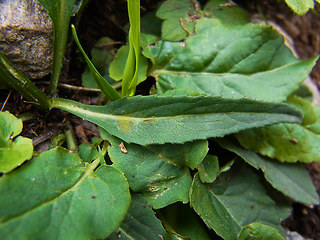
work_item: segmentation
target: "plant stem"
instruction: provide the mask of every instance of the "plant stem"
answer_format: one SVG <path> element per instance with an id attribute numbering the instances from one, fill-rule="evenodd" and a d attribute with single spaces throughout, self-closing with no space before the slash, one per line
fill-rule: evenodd
<path id="1" fill-rule="evenodd" d="M 49 98 L 37 87 L 26 77 L 18 70 L 14 66 L 0 51 L 0 80 L 4 82 L 8 85 L 16 90 L 21 93 L 23 97 L 30 101 L 35 102 L 38 106 L 44 110 L 50 109 L 51 103 Z"/>

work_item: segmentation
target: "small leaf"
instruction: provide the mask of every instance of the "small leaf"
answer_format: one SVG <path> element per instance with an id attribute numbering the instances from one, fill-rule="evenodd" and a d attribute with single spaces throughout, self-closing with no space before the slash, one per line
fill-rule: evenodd
<path id="1" fill-rule="evenodd" d="M 199 175 L 201 182 L 206 183 L 211 183 L 215 180 L 219 173 L 219 166 L 218 157 L 216 156 L 211 155 L 207 155 L 202 162 L 198 167 Z"/>
<path id="2" fill-rule="evenodd" d="M 236 239 L 242 227 L 254 222 L 260 222 L 283 231 L 281 225 L 282 220 L 289 216 L 290 212 L 290 205 L 284 203 L 276 202 L 268 196 L 265 188 L 258 175 L 250 168 L 242 164 L 238 164 L 229 171 L 220 175 L 213 184 L 202 184 L 198 176 L 195 177 L 190 193 L 191 204 L 200 217 L 204 220 L 208 227 L 213 229 L 220 236 L 227 240 L 231 240 Z"/>
<path id="3" fill-rule="evenodd" d="M 195 29 L 195 34 L 191 34 L 184 42 L 177 42 L 159 41 L 155 44 L 150 45 L 144 49 L 145 55 L 149 57 L 154 64 L 150 74 L 156 77 L 158 93 L 163 93 L 172 89 L 187 88 L 202 93 L 230 98 L 241 98 L 245 97 L 270 101 L 283 101 L 298 88 L 299 84 L 307 78 L 318 57 L 307 60 L 297 60 L 291 52 L 283 43 L 283 37 L 270 26 L 264 26 L 260 24 L 226 25 L 217 19 L 204 18 L 197 21 Z"/>
<path id="4" fill-rule="evenodd" d="M 227 99 L 209 96 L 152 96 L 139 96 L 120 99 L 104 106 L 92 106 L 86 105 L 69 100 L 54 98 L 52 103 L 53 107 L 65 110 L 94 123 L 105 129 L 107 132 L 120 138 L 127 142 L 137 143 L 143 145 L 155 143 L 161 144 L 166 142 L 179 143 L 212 137 L 218 137 L 233 133 L 245 129 L 268 125 L 280 122 L 300 122 L 300 113 L 296 110 L 288 105 L 284 104 L 275 104 L 244 99 Z"/>
<path id="5" fill-rule="evenodd" d="M 167 234 L 160 222 L 155 215 L 155 213 L 152 209 L 148 204 L 147 200 L 138 194 L 134 194 L 132 200 L 130 207 L 119 229 L 105 240 L 111 240 L 115 239 L 122 240 L 159 240 L 164 239 Z"/>
<path id="6" fill-rule="evenodd" d="M 313 9 L 314 7 L 314 0 L 285 0 L 285 1 L 290 8 L 297 14 L 300 15 L 304 15 L 309 9 Z"/>
<path id="7" fill-rule="evenodd" d="M 163 40 L 174 41 L 180 41 L 184 39 L 188 34 L 193 32 L 195 23 L 193 22 L 198 18 L 195 16 L 199 11 L 198 7 L 199 5 L 196 0 L 167 0 L 159 7 L 156 13 L 156 16 L 164 20 L 161 31 L 162 31 L 161 37 Z"/>
<path id="8" fill-rule="evenodd" d="M 285 239 L 275 228 L 256 222 L 255 222 L 244 227 L 241 231 L 239 238 L 239 240 L 285 240 Z"/>
<path id="9" fill-rule="evenodd" d="M 299 164 L 288 164 L 280 163 L 271 159 L 261 156 L 252 151 L 246 150 L 237 145 L 230 139 L 217 139 L 219 145 L 235 153 L 252 166 L 257 169 L 261 169 L 264 173 L 266 180 L 275 188 L 280 191 L 285 195 L 297 201 L 308 205 L 319 204 L 319 197 L 314 186 L 312 181 L 307 171 L 304 167 Z"/>
<path id="10" fill-rule="evenodd" d="M 101 166 L 97 168 L 100 159 L 84 166 L 79 157 L 59 147 L 42 154 L 15 171 L 0 178 L 0 187 L 1 191 L 0 198 L 0 236 L 5 236 L 5 240 L 28 239 L 38 240 L 49 239 L 71 239 L 86 240 L 106 237 L 118 228 L 130 204 L 130 195 L 127 181 L 120 171 L 110 166 Z"/>
<path id="11" fill-rule="evenodd" d="M 19 166 L 28 159 L 31 159 L 33 153 L 33 149 L 32 140 L 28 138 L 22 137 L 21 136 L 14 139 L 14 138 L 21 133 L 22 129 L 22 121 L 16 118 L 15 116 L 8 112 L 0 112 L 0 173 L 7 173 Z"/>
<path id="12" fill-rule="evenodd" d="M 190 146 L 184 145 L 171 145 L 173 144 L 140 146 L 140 145 L 124 143 L 128 153 L 123 153 L 120 148 L 121 140 L 104 133 L 101 135 L 111 143 L 111 146 L 108 150 L 109 156 L 115 167 L 121 170 L 125 175 L 128 180 L 130 188 L 135 192 L 141 192 L 155 209 L 161 208 L 178 201 L 181 201 L 185 203 L 189 201 L 189 197 L 188 195 L 192 180 L 189 172 L 189 168 L 186 166 L 185 159 L 193 155 L 189 152 Z"/>
<path id="13" fill-rule="evenodd" d="M 117 81 L 122 80 L 124 77 L 124 72 L 126 64 L 127 59 L 129 54 L 129 46 L 125 45 L 120 48 L 117 53 L 113 61 L 112 61 L 109 69 L 111 78 Z M 138 70 L 138 74 L 137 85 L 147 79 L 147 75 L 148 61 L 144 56 L 140 54 L 140 58 Z"/>

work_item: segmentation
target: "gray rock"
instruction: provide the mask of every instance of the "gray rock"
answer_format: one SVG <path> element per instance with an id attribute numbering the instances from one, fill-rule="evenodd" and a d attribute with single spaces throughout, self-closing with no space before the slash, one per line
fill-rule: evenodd
<path id="1" fill-rule="evenodd" d="M 28 77 L 33 79 L 42 77 L 50 73 L 52 60 L 53 25 L 47 12 L 41 4 L 36 0 L 0 0 L 0 51 L 22 72 Z"/>

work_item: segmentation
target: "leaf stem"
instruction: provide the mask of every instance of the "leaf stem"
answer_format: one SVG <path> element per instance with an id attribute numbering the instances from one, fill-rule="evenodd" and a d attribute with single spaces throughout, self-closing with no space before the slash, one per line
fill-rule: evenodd
<path id="1" fill-rule="evenodd" d="M 4 82 L 8 85 L 16 90 L 24 96 L 28 100 L 34 102 L 41 108 L 44 110 L 51 108 L 51 102 L 49 98 L 37 87 L 26 77 L 18 70 L 14 66 L 5 56 L 4 54 L 0 52 L 0 80 Z"/>

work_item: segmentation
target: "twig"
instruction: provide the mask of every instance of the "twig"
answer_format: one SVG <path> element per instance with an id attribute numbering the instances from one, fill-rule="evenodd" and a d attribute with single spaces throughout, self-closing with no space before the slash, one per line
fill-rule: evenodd
<path id="1" fill-rule="evenodd" d="M 4 103 L 3 104 L 1 109 L 0 112 L 2 112 L 10 96 L 12 92 L 12 91 L 11 89 Z"/>

